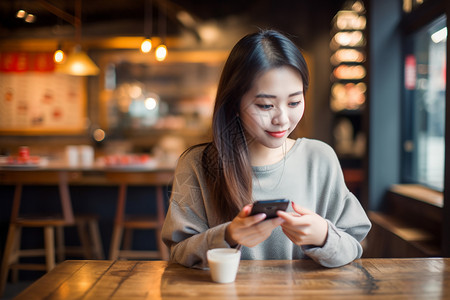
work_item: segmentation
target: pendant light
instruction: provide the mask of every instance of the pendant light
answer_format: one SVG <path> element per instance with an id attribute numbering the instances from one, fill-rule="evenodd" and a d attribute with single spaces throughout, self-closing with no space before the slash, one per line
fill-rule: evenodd
<path id="1" fill-rule="evenodd" d="M 162 44 L 158 46 L 155 52 L 155 57 L 157 61 L 164 61 L 167 56 L 167 47 L 163 44 Z"/>
<path id="2" fill-rule="evenodd" d="M 53 58 L 54 62 L 58 64 L 63 62 L 65 59 L 65 54 L 59 47 L 54 53 Z"/>
<path id="3" fill-rule="evenodd" d="M 65 73 L 70 75 L 79 76 L 85 76 L 96 75 L 99 73 L 99 69 L 93 61 L 89 57 L 84 51 L 82 51 L 81 47 L 78 43 L 75 47 L 72 53 L 69 54 L 65 62 L 59 65 L 57 65 L 56 70 L 59 72 Z"/>
<path id="4" fill-rule="evenodd" d="M 35 15 L 30 13 L 23 9 L 19 9 L 16 13 L 16 15 L 15 15 L 17 19 L 22 19 L 24 22 L 29 23 L 33 23 L 36 21 L 36 17 Z"/>
<path id="5" fill-rule="evenodd" d="M 68 55 L 64 63 L 57 65 L 56 71 L 76 76 L 86 76 L 97 75 L 100 71 L 97 66 L 82 49 L 81 46 L 81 0 L 76 0 L 74 25 L 75 27 L 76 37 L 75 39 L 77 44 L 74 48 L 73 52 Z"/>
<path id="6" fill-rule="evenodd" d="M 56 64 L 60 64 L 64 62 L 66 58 L 66 55 L 64 51 L 62 50 L 61 43 L 58 43 L 58 45 L 57 49 L 54 53 L 53 56 L 53 60 Z"/>
<path id="7" fill-rule="evenodd" d="M 16 14 L 16 18 L 21 19 L 25 19 L 27 15 L 27 12 L 25 10 L 21 9 L 19 9 Z"/>
<path id="8" fill-rule="evenodd" d="M 158 17 L 159 17 L 158 28 L 160 32 L 161 40 L 161 44 L 156 48 L 155 53 L 155 57 L 157 61 L 163 61 L 166 59 L 168 51 L 166 45 L 165 46 L 166 32 L 167 28 L 166 27 L 166 4 L 162 4 L 160 9 Z"/>
<path id="9" fill-rule="evenodd" d="M 149 0 L 145 2 L 145 11 L 144 28 L 145 38 L 140 47 L 142 53 L 148 53 L 151 51 L 152 47 L 151 35 L 152 33 L 152 24 L 153 20 L 152 15 L 152 2 L 153 1 Z"/>

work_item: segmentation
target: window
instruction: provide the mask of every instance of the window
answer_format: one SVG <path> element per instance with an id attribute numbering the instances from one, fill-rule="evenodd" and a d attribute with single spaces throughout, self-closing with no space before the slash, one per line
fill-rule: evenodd
<path id="1" fill-rule="evenodd" d="M 403 119 L 403 140 L 402 171 L 403 181 L 409 183 L 419 183 L 441 191 L 443 190 L 444 180 L 445 120 L 446 65 L 446 46 L 447 36 L 446 17 L 443 16 L 406 37 L 404 63 L 404 92 Z"/>

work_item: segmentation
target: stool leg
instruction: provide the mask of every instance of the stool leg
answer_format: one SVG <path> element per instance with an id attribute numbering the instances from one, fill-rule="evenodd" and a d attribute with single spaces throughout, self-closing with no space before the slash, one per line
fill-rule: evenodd
<path id="1" fill-rule="evenodd" d="M 114 227 L 111 241 L 110 252 L 110 260 L 114 260 L 118 259 L 120 252 L 120 244 L 122 239 L 123 231 L 124 227 L 123 226 L 125 211 L 127 187 L 123 182 L 119 187 L 118 199 L 117 202 L 116 213 L 114 221 Z"/>
<path id="2" fill-rule="evenodd" d="M 88 224 L 91 239 L 91 243 L 93 246 L 93 257 L 96 259 L 104 259 L 103 248 L 100 232 L 97 220 L 90 220 Z"/>
<path id="3" fill-rule="evenodd" d="M 45 254 L 47 272 L 51 270 L 55 267 L 55 258 L 54 231 L 54 227 L 52 226 L 45 226 L 44 229 Z"/>
<path id="4" fill-rule="evenodd" d="M 21 248 L 21 242 L 22 226 L 16 225 L 15 241 L 13 247 L 13 251 L 10 256 L 10 265 L 14 264 L 19 263 L 19 260 Z M 19 276 L 19 269 L 15 268 L 11 269 L 11 282 L 14 283 L 18 282 Z"/>
<path id="5" fill-rule="evenodd" d="M 65 254 L 66 250 L 65 248 L 65 244 L 64 227 L 62 226 L 57 226 L 56 229 L 56 243 L 57 261 L 60 262 L 61 262 L 65 260 Z"/>
<path id="6" fill-rule="evenodd" d="M 8 275 L 8 273 L 10 266 L 10 260 L 13 250 L 14 247 L 16 243 L 16 235 L 18 230 L 18 226 L 14 224 L 10 224 L 7 237 L 2 263 L 0 271 L 0 296 L 2 296 L 5 288 Z"/>
<path id="7" fill-rule="evenodd" d="M 124 230 L 123 239 L 123 249 L 130 250 L 132 249 L 133 233 L 133 229 L 129 228 L 127 228 Z"/>
<path id="8" fill-rule="evenodd" d="M 82 249 L 84 258 L 86 259 L 90 259 L 92 258 L 91 247 L 89 239 L 87 235 L 86 228 L 86 222 L 87 221 L 79 219 L 81 220 L 76 220 L 77 225 L 77 229 Z"/>
<path id="9" fill-rule="evenodd" d="M 123 226 L 120 224 L 115 224 L 114 227 L 113 232 L 110 249 L 110 255 L 109 260 L 114 260 L 118 259 L 120 250 L 120 243 L 122 238 L 123 230 Z"/>

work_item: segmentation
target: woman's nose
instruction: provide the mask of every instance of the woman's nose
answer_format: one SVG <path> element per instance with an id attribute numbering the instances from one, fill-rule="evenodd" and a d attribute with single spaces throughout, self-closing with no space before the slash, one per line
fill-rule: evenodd
<path id="1" fill-rule="evenodd" d="M 275 114 L 272 118 L 272 125 L 284 125 L 289 121 L 287 113 L 284 109 L 281 108 L 276 110 Z"/>

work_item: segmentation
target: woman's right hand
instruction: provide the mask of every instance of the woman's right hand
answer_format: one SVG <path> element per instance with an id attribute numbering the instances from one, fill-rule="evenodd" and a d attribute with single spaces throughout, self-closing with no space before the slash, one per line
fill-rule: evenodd
<path id="1" fill-rule="evenodd" d="M 285 221 L 279 217 L 267 220 L 262 222 L 267 216 L 263 213 L 252 216 L 250 215 L 253 204 L 247 204 L 226 228 L 225 235 L 225 239 L 228 244 L 235 247 L 238 244 L 248 247 L 254 247 L 268 238 L 274 229 L 283 223 Z"/>

